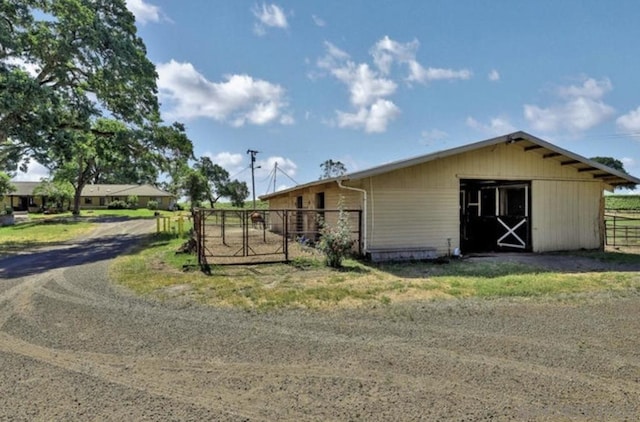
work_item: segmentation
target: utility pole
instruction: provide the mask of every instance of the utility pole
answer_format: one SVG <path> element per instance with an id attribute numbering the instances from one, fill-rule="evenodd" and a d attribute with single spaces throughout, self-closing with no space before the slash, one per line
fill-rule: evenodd
<path id="1" fill-rule="evenodd" d="M 278 162 L 276 161 L 274 165 L 274 171 L 273 186 L 273 190 L 275 193 L 276 189 L 276 180 L 278 168 Z"/>
<path id="2" fill-rule="evenodd" d="M 248 149 L 246 154 L 250 154 L 251 160 L 251 166 L 252 182 L 253 204 L 253 208 L 255 211 L 256 207 L 255 188 L 255 179 L 254 175 L 255 163 L 256 159 L 255 157 L 258 152 L 258 151 L 250 149 Z"/>

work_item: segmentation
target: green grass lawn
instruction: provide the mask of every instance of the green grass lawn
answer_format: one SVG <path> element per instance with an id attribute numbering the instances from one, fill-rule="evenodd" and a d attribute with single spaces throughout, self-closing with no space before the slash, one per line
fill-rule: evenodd
<path id="1" fill-rule="evenodd" d="M 94 228 L 95 224 L 83 219 L 71 220 L 52 219 L 48 220 L 35 220 L 21 223 L 10 226 L 0 227 L 0 253 L 7 252 L 62 242 L 81 236 L 89 232 Z"/>
<path id="2" fill-rule="evenodd" d="M 4 253 L 23 249 L 63 242 L 83 235 L 91 231 L 97 223 L 93 222 L 93 218 L 104 217 L 151 218 L 155 218 L 154 211 L 146 209 L 128 210 L 86 210 L 82 212 L 79 218 L 74 218 L 70 212 L 58 214 L 29 214 L 27 221 L 19 221 L 13 226 L 0 227 L 0 253 Z M 177 219 L 181 216 L 185 217 L 189 215 L 189 211 L 172 212 L 160 211 L 161 217 L 170 217 L 167 226 L 161 223 L 161 230 L 177 231 Z M 186 231 L 190 228 L 185 224 L 184 229 Z"/>
<path id="3" fill-rule="evenodd" d="M 297 308 L 323 309 L 341 307 L 370 307 L 410 301 L 448 300 L 473 297 L 490 298 L 509 297 L 532 298 L 558 297 L 562 295 L 601 291 L 618 292 L 640 291 L 640 276 L 635 272 L 597 272 L 565 273 L 553 272 L 520 264 L 456 261 L 441 265 L 427 262 L 374 264 L 351 260 L 345 262 L 344 268 L 337 270 L 325 267 L 322 261 L 309 257 L 289 263 L 246 266 L 220 266 L 212 268 L 211 275 L 206 275 L 198 270 L 195 256 L 174 253 L 185 240 L 165 235 L 156 237 L 154 241 L 134 254 L 118 258 L 111 268 L 111 276 L 118 282 L 138 293 L 161 299 L 193 301 L 218 306 L 238 307 L 248 309 Z M 638 255 L 628 258 L 626 254 L 602 253 L 593 257 L 623 262 L 627 259 L 638 259 Z"/>

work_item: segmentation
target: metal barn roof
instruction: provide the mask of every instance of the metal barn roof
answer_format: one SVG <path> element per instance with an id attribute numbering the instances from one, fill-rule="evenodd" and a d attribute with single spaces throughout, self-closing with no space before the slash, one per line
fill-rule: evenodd
<path id="1" fill-rule="evenodd" d="M 556 161 L 562 166 L 569 166 L 575 168 L 578 172 L 590 174 L 594 179 L 598 179 L 613 187 L 632 184 L 640 184 L 640 179 L 624 173 L 559 147 L 527 133 L 523 131 L 513 133 L 462 146 L 433 153 L 396 161 L 356 172 L 349 173 L 339 177 L 319 180 L 262 196 L 261 199 L 268 199 L 287 192 L 338 180 L 346 181 L 366 178 L 447 157 L 472 151 L 502 143 L 514 144 L 522 148 L 524 152 L 534 154 L 543 159 Z"/>

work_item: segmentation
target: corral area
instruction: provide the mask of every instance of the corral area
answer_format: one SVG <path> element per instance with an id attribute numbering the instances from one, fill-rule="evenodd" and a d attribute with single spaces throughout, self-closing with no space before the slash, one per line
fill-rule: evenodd
<path id="1" fill-rule="evenodd" d="M 198 260 L 201 265 L 252 264 L 274 262 L 285 262 L 298 258 L 316 254 L 315 243 L 319 240 L 323 225 L 334 225 L 341 210 L 285 209 L 251 210 L 198 209 L 196 213 L 194 228 L 197 236 L 198 250 Z M 361 210 L 343 210 L 348 219 L 354 245 L 353 250 L 355 254 L 360 254 L 361 236 Z"/>

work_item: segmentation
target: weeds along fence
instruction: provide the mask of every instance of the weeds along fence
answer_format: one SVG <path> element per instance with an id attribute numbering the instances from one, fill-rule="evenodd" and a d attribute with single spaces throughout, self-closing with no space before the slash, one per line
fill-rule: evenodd
<path id="1" fill-rule="evenodd" d="M 287 209 L 241 210 L 196 209 L 194 219 L 194 230 L 196 234 L 198 261 L 201 266 L 211 265 L 248 264 L 286 262 L 299 257 L 317 255 L 315 246 L 320 237 L 323 224 L 334 228 L 337 222 L 340 210 L 334 209 Z M 362 211 L 355 209 L 342 210 L 347 215 L 352 239 L 354 242 L 353 253 L 360 256 L 362 252 Z"/>
<path id="2" fill-rule="evenodd" d="M 185 233 L 188 228 L 189 217 L 181 215 L 177 216 L 168 217 L 164 216 L 156 216 L 156 233 L 172 233 L 181 236 Z"/>
<path id="3" fill-rule="evenodd" d="M 640 213 L 611 214 L 607 213 L 605 216 L 605 231 L 606 245 L 611 246 L 640 246 Z"/>

